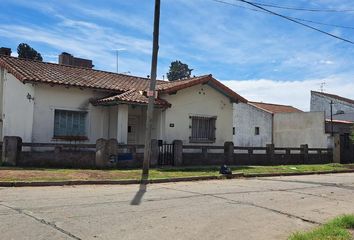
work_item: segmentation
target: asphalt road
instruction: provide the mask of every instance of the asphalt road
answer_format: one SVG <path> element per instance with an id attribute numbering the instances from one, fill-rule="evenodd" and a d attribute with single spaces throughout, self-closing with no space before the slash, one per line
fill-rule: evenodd
<path id="1" fill-rule="evenodd" d="M 354 213 L 354 174 L 337 174 L 333 175 L 322 175 L 287 177 L 278 177 L 258 179 L 243 179 L 161 184 L 156 184 L 145 186 L 134 185 L 120 186 L 84 186 L 0 188 L 0 240 L 14 239 L 18 240 L 29 239 L 33 240 L 64 239 L 194 239 L 202 240 L 227 239 L 285 239 L 294 231 L 312 228 L 332 217 L 347 213 Z"/>

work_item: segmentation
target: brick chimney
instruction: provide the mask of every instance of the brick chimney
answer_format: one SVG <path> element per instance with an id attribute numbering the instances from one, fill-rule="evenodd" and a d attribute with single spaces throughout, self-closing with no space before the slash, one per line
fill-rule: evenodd
<path id="1" fill-rule="evenodd" d="M 11 48 L 1 47 L 0 50 L 0 55 L 11 56 L 12 51 Z"/>
<path id="2" fill-rule="evenodd" d="M 70 54 L 65 52 L 64 52 L 59 55 L 59 64 L 66 65 L 82 67 L 91 69 L 95 66 L 92 64 L 92 60 L 87 59 L 77 58 Z"/>

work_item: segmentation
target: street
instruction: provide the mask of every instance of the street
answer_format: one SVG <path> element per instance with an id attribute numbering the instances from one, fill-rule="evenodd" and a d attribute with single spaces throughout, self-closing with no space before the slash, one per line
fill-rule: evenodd
<path id="1" fill-rule="evenodd" d="M 335 174 L 331 175 L 321 175 L 224 180 L 154 184 L 146 186 L 133 185 L 42 187 L 0 188 L 0 239 L 5 240 L 14 239 L 18 240 L 79 239 L 192 239 L 200 240 L 225 239 L 286 239 L 294 231 L 310 229 L 337 215 L 354 213 L 354 174 Z"/>

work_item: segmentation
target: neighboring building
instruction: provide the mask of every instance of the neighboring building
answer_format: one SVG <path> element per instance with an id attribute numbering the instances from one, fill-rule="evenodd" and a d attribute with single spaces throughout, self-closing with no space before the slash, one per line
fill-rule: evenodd
<path id="1" fill-rule="evenodd" d="M 328 141 L 328 136 L 325 132 L 325 118 L 323 112 L 312 113 L 304 112 L 296 108 L 291 106 L 258 102 L 250 102 L 246 103 L 234 104 L 234 143 L 236 146 L 251 147 L 264 147 L 268 144 L 272 143 L 277 147 L 299 147 L 303 144 L 307 144 L 311 147 L 319 147 L 327 148 L 329 144 Z"/>
<path id="2" fill-rule="evenodd" d="M 300 112 L 302 111 L 291 106 L 267 103 L 257 102 L 250 102 L 246 103 L 234 104 L 234 136 L 233 141 L 236 146 L 253 147 L 264 147 L 268 144 L 274 143 L 273 138 L 273 119 L 275 114 L 282 113 L 287 113 Z"/>
<path id="3" fill-rule="evenodd" d="M 337 95 L 326 93 L 321 92 L 311 91 L 311 99 L 310 110 L 311 112 L 318 111 L 324 111 L 327 119 L 330 119 L 331 115 L 331 101 L 332 103 L 332 113 L 333 119 L 337 120 L 354 121 L 354 100 L 342 97 Z"/>
<path id="4" fill-rule="evenodd" d="M 273 130 L 273 135 L 274 143 L 276 147 L 298 147 L 303 144 L 307 144 L 311 148 L 326 148 L 331 146 L 331 140 L 328 135 L 325 131 L 325 119 L 324 112 L 294 112 L 290 113 L 278 113 L 274 115 Z"/>
<path id="5" fill-rule="evenodd" d="M 62 64 L 57 64 L 27 60 L 6 56 L 0 56 L 0 118 L 1 139 L 5 136 L 19 136 L 26 142 L 44 143 L 55 141 L 63 142 L 76 141 L 95 143 L 98 138 L 117 138 L 119 143 L 138 144 L 143 144 L 145 131 L 146 111 L 148 101 L 147 94 L 149 79 L 91 69 L 92 61 L 74 58 L 66 53 L 61 57 Z M 182 140 L 184 144 L 206 144 L 223 145 L 225 141 L 232 141 L 232 124 L 233 104 L 248 101 L 209 75 L 171 82 L 158 81 L 157 85 L 152 136 L 169 143 L 176 139 Z M 85 67 L 69 66 L 73 62 Z"/>
<path id="6" fill-rule="evenodd" d="M 354 118 L 354 100 L 346 98 L 333 94 L 326 93 L 322 92 L 311 91 L 311 95 L 310 112 L 325 112 L 326 120 L 326 133 L 332 133 L 332 128 L 334 133 L 343 134 L 348 135 L 351 131 L 353 126 Z M 332 106 L 332 115 L 331 112 L 331 104 Z M 331 114 L 333 119 L 331 122 Z M 333 123 L 333 128 L 332 127 Z"/>

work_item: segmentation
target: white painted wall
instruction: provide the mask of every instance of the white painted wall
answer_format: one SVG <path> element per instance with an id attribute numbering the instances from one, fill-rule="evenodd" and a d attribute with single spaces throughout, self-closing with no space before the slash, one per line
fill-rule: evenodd
<path id="1" fill-rule="evenodd" d="M 4 90 L 4 85 L 5 73 L 5 69 L 1 68 L 0 69 L 0 141 L 4 140 L 3 139 L 3 112 L 4 104 L 3 102 L 4 98 L 3 94 Z"/>
<path id="2" fill-rule="evenodd" d="M 118 143 L 123 144 L 127 144 L 128 126 L 128 105 L 124 104 L 119 104 L 117 113 L 118 114 L 117 119 L 117 137 Z"/>
<path id="3" fill-rule="evenodd" d="M 310 148 L 328 148 L 328 136 L 325 132 L 325 117 L 324 112 L 307 112 L 305 113 L 278 113 L 274 115 L 274 141 L 275 147 L 300 147 L 301 144 L 308 144 Z"/>
<path id="4" fill-rule="evenodd" d="M 249 147 L 264 147 L 268 144 L 272 144 L 272 114 L 246 103 L 239 103 L 233 105 L 234 109 L 233 114 L 233 125 L 235 128 L 235 134 L 233 137 L 233 141 L 235 146 Z M 255 135 L 255 127 L 259 127 L 260 131 L 260 135 Z"/>
<path id="5" fill-rule="evenodd" d="M 101 107 L 93 106 L 89 103 L 89 99 L 95 97 L 104 97 L 106 94 L 89 89 L 81 90 L 77 88 L 68 88 L 57 86 L 52 87 L 48 85 L 41 84 L 35 86 L 35 97 L 33 129 L 33 142 L 50 142 L 53 140 L 54 128 L 54 113 L 55 109 L 70 110 L 83 110 L 88 112 L 87 127 L 87 132 L 88 138 L 89 140 L 84 143 L 95 143 L 98 138 L 108 138 L 109 124 L 109 115 L 110 107 Z"/>
<path id="6" fill-rule="evenodd" d="M 190 126 L 191 122 L 189 116 L 194 115 L 217 116 L 216 125 L 216 141 L 211 145 L 223 145 L 225 141 L 232 141 L 232 128 L 233 108 L 229 98 L 208 85 L 198 85 L 179 91 L 173 95 L 162 95 L 161 97 L 173 105 L 162 113 L 161 118 L 164 118 L 164 130 L 162 133 L 166 142 L 171 143 L 174 139 L 182 140 L 184 144 L 190 144 L 189 139 L 191 132 Z M 170 124 L 174 124 L 174 127 L 170 127 Z"/>
<path id="7" fill-rule="evenodd" d="M 26 98 L 29 93 L 32 97 L 36 97 L 34 87 L 30 84 L 24 84 L 18 80 L 11 74 L 9 74 L 5 69 L 3 80 L 3 113 L 3 136 L 18 136 L 22 138 L 23 142 L 32 142 L 33 111 L 34 107 L 34 101 Z"/>

